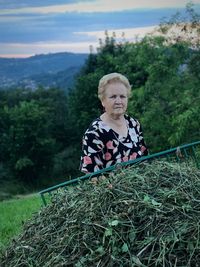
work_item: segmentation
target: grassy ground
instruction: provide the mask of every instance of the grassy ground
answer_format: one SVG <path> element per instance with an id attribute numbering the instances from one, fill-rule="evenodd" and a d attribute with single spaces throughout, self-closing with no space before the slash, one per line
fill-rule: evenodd
<path id="1" fill-rule="evenodd" d="M 24 222 L 30 218 L 31 218 L 33 213 L 39 210 L 41 206 L 41 200 L 38 194 L 34 194 L 32 195 L 24 196 L 9 200 L 5 200 L 1 202 L 0 203 L 0 250 L 1 250 L 7 246 L 13 237 L 19 234 L 22 228 L 23 222 Z"/>

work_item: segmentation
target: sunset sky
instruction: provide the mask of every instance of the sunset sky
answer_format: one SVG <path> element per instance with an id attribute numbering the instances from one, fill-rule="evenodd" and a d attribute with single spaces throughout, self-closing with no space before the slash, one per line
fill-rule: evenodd
<path id="1" fill-rule="evenodd" d="M 106 29 L 110 34 L 114 31 L 120 40 L 122 33 L 124 31 L 126 40 L 134 41 L 136 37 L 141 37 L 145 34 L 152 31 L 161 21 L 165 17 L 169 18 L 178 11 L 183 12 L 188 1 L 182 0 L 136 0 L 56 0 L 0 0 L 0 57 L 25 57 L 37 54 L 43 54 L 59 52 L 80 52 L 89 53 L 89 46 L 98 47 L 98 42 L 99 38 L 104 38 L 104 33 Z M 196 10 L 200 11 L 200 0 L 192 1 Z"/>

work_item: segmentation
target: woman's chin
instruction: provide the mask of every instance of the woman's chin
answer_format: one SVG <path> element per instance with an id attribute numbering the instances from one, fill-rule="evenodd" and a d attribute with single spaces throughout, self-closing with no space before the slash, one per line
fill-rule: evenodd
<path id="1" fill-rule="evenodd" d="M 118 116 L 116 117 L 120 116 L 119 117 L 124 115 L 126 113 L 124 111 L 120 110 L 115 110 L 112 114 L 112 116 Z"/>
<path id="2" fill-rule="evenodd" d="M 124 114 L 125 113 L 124 109 L 120 108 L 119 109 L 115 109 L 114 112 L 114 113 L 119 114 Z"/>

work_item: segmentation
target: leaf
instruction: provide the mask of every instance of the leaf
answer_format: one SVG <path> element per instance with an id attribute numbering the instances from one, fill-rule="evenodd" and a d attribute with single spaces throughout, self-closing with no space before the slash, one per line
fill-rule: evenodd
<path id="1" fill-rule="evenodd" d="M 79 263 L 78 261 L 75 265 L 75 267 L 81 267 L 85 266 L 85 262 L 88 260 L 84 257 L 81 257 L 79 261 Z"/>
<path id="2" fill-rule="evenodd" d="M 112 228 L 109 228 L 105 230 L 105 236 L 111 236 L 112 234 Z"/>
<path id="3" fill-rule="evenodd" d="M 135 239 L 136 235 L 135 229 L 133 229 L 129 234 L 129 238 L 131 243 L 133 243 Z"/>
<path id="4" fill-rule="evenodd" d="M 96 252 L 97 252 L 101 254 L 105 253 L 104 252 L 104 250 L 103 246 L 99 246 L 96 250 Z"/>
<path id="5" fill-rule="evenodd" d="M 131 258 L 134 263 L 139 267 L 144 267 L 146 266 L 142 264 L 140 260 L 137 256 L 132 256 Z"/>
<path id="6" fill-rule="evenodd" d="M 108 225 L 112 226 L 116 226 L 120 223 L 119 222 L 118 220 L 114 220 L 108 223 L 110 224 Z"/>
<path id="7" fill-rule="evenodd" d="M 121 251 L 125 253 L 129 251 L 129 249 L 127 243 L 124 243 L 121 249 L 123 250 Z"/>
<path id="8" fill-rule="evenodd" d="M 159 208 L 162 204 L 158 202 L 153 199 L 152 200 L 151 202 L 153 206 L 159 206 Z"/>
<path id="9" fill-rule="evenodd" d="M 143 201 L 145 202 L 149 202 L 150 199 L 148 195 L 145 195 Z"/>

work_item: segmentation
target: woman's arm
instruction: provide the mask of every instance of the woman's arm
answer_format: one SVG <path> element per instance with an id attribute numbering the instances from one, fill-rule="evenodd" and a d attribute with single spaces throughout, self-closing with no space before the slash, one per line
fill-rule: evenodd
<path id="1" fill-rule="evenodd" d="M 139 145 L 141 153 L 141 156 L 145 156 L 148 155 L 148 150 L 144 140 L 142 129 L 141 125 L 138 121 L 138 126 L 137 126 L 139 134 Z"/>
<path id="2" fill-rule="evenodd" d="M 91 173 L 99 170 L 103 168 L 103 149 L 104 145 L 98 133 L 99 132 L 86 131 L 82 141 L 82 152 L 80 166 L 80 170 L 85 173 Z"/>

